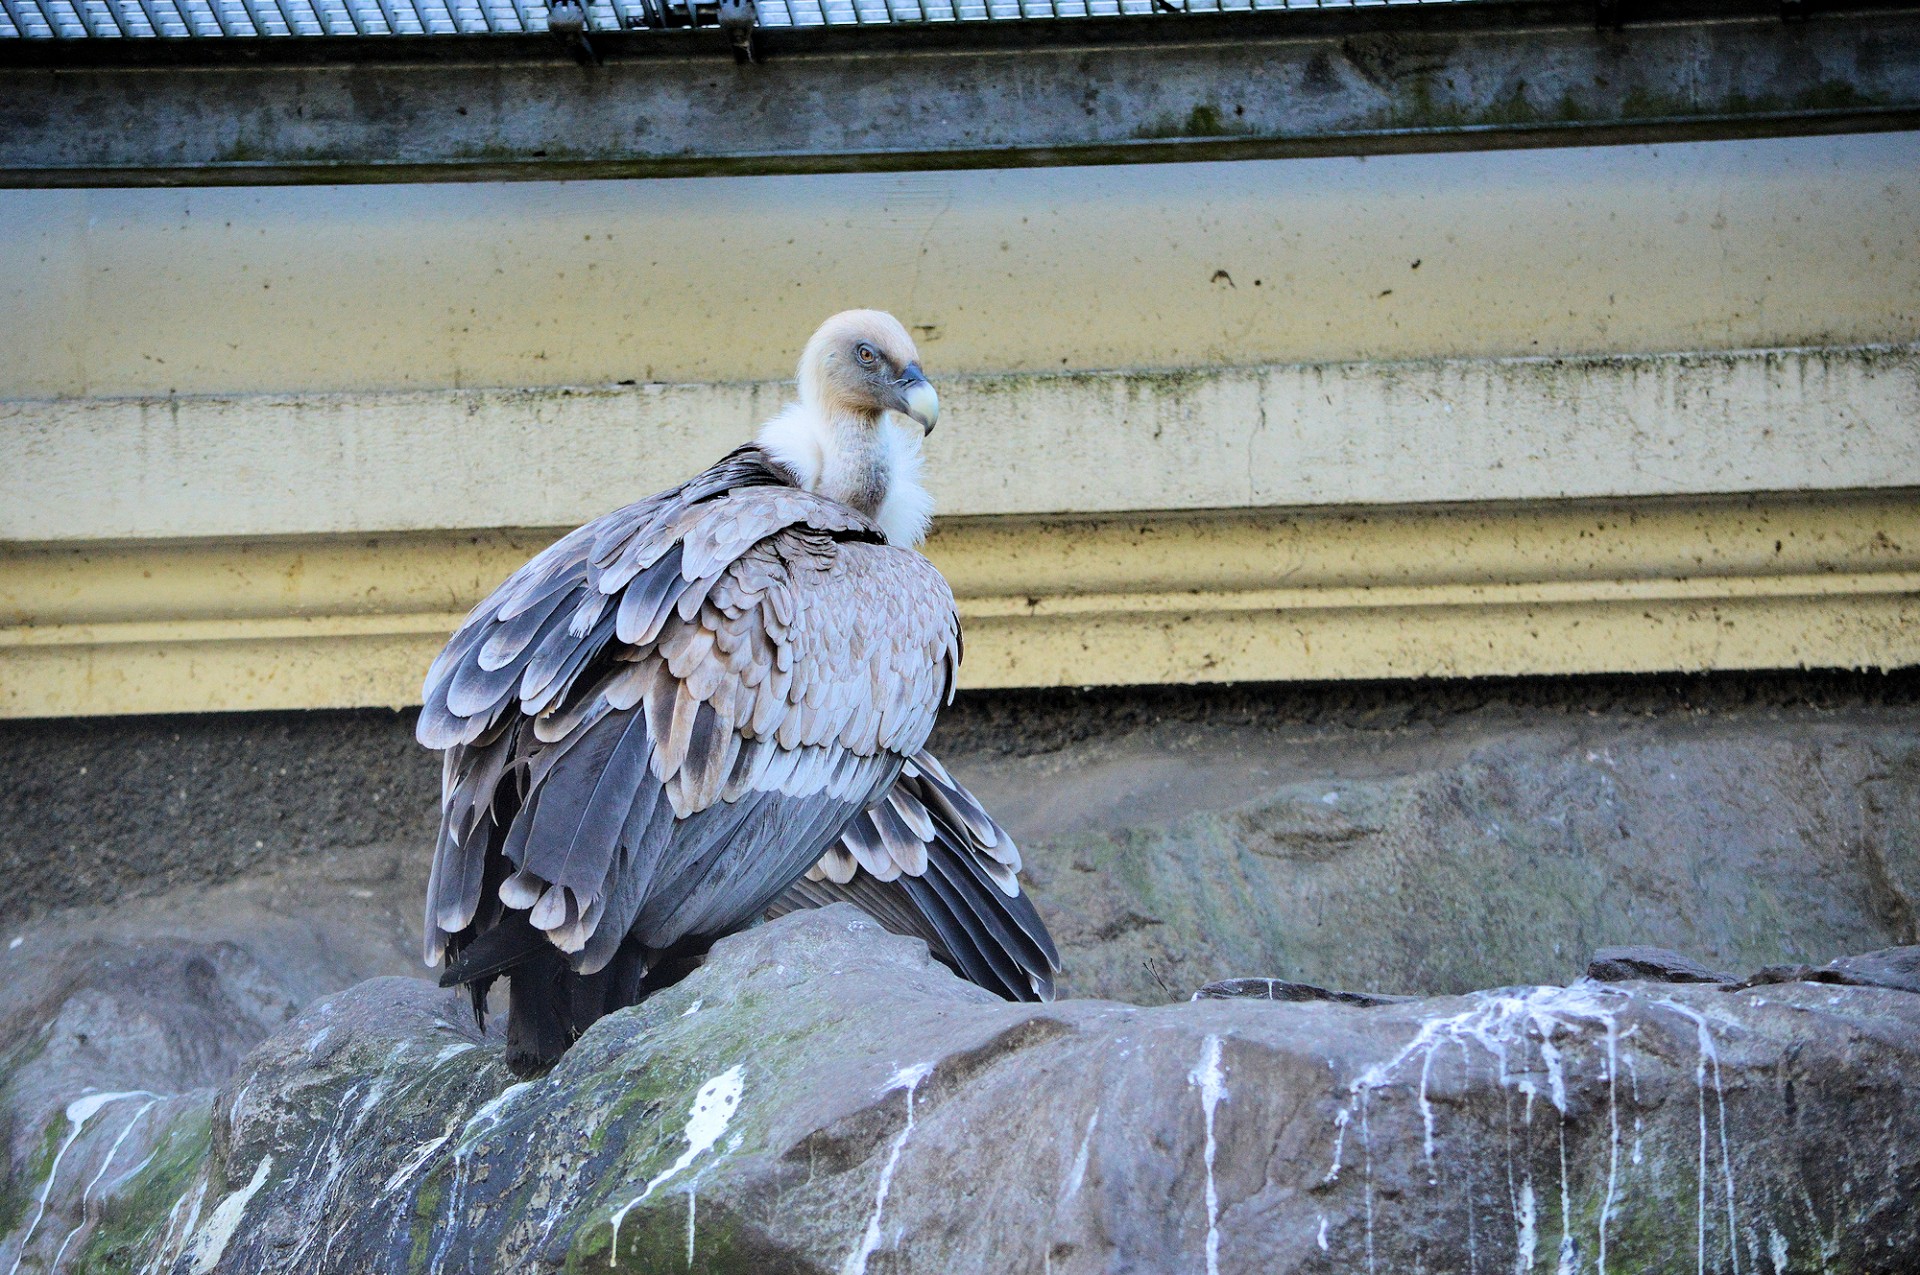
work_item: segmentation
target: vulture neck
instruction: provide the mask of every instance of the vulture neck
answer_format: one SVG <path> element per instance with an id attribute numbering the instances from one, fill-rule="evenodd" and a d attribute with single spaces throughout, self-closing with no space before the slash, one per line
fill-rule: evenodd
<path id="1" fill-rule="evenodd" d="M 919 483 L 921 457 L 919 428 L 900 424 L 889 415 L 869 416 L 835 413 L 801 402 L 790 405 L 762 429 L 757 441 L 776 459 L 792 471 L 802 489 L 849 506 L 875 522 L 891 544 L 914 548 L 925 538 L 933 502 Z"/>

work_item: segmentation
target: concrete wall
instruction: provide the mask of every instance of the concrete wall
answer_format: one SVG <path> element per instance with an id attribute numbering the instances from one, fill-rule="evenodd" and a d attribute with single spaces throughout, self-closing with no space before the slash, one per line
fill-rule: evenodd
<path id="1" fill-rule="evenodd" d="M 0 353 L 0 397 L 23 398 L 752 380 L 790 376 L 800 342 L 824 314 L 856 304 L 890 308 L 915 328 L 935 375 L 1594 353 L 1636 353 L 1905 342 L 1920 334 L 1920 137 L 1890 134 L 1627 147 L 1086 168 L 560 183 L 0 192 L 0 308 L 9 318 Z"/>
<path id="2" fill-rule="evenodd" d="M 950 407 L 928 457 L 944 519 L 928 549 L 961 588 L 973 686 L 1910 664 L 1920 657 L 1912 491 L 1919 487 L 1920 133 L 1626 147 L 1092 168 L 610 182 L 0 192 L 0 447 L 0 715 L 44 715 L 400 704 L 455 618 L 547 536 L 701 467 L 776 409 L 796 347 L 819 316 L 849 303 L 892 306 L 914 327 Z"/>
<path id="3" fill-rule="evenodd" d="M 1882 667 L 1920 663 L 1920 508 L 1904 492 L 1409 507 L 948 521 L 926 547 L 955 589 L 967 638 L 962 685 L 988 687 L 1819 666 Z M 411 704 L 424 669 L 469 606 L 561 530 L 553 530 L 61 544 L 14 549 L 0 576 L 16 625 L 1 633 L 0 712 L 14 717 Z"/>
<path id="4" fill-rule="evenodd" d="M 969 693 L 942 719 L 933 744 L 1020 840 L 1029 884 L 1068 961 L 1065 991 L 1151 1002 L 1180 997 L 1212 978 L 1263 974 L 1390 991 L 1439 991 L 1576 976 L 1594 946 L 1635 942 L 1671 946 L 1738 970 L 1920 940 L 1920 680 L 1910 673 L 1551 679 Z M 69 909 L 106 904 L 108 927 L 139 935 L 218 926 L 335 926 L 344 908 L 364 949 L 407 971 L 437 812 L 438 761 L 410 741 L 410 713 L 357 711 L 0 722 L 0 873 L 0 949 L 17 936 L 36 950 L 91 922 Z"/>

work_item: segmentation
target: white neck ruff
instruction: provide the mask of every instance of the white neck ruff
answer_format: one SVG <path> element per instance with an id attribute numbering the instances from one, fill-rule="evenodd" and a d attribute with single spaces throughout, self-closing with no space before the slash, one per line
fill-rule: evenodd
<path id="1" fill-rule="evenodd" d="M 876 427 L 851 418 L 836 419 L 803 402 L 790 404 L 759 430 L 758 443 L 795 474 L 803 490 L 849 505 L 874 520 L 891 545 L 916 548 L 926 536 L 933 507 L 932 499 L 919 483 L 922 460 L 920 428 L 887 414 Z"/>

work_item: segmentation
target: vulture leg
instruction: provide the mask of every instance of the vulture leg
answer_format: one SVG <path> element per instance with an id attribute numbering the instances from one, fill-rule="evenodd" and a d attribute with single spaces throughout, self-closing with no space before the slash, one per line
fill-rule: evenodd
<path id="1" fill-rule="evenodd" d="M 567 956 L 546 941 L 544 935 L 526 923 L 522 913 L 518 926 L 534 937 L 521 959 L 510 968 L 506 1061 L 513 1073 L 525 1079 L 545 1073 L 594 1022 L 614 1011 L 641 1002 L 654 993 L 673 986 L 699 967 L 712 943 L 710 938 L 688 939 L 665 949 L 648 949 L 629 935 L 606 967 L 585 976 L 574 971 Z"/>

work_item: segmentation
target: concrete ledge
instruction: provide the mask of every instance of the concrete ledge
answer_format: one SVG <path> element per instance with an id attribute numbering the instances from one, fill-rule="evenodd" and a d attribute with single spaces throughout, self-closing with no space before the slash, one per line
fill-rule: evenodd
<path id="1" fill-rule="evenodd" d="M 1662 20 L 1596 29 L 1592 5 L 1567 2 L 1349 8 L 1193 17 L 764 33 L 765 63 L 735 67 L 720 36 L 594 35 L 607 64 L 578 68 L 554 41 L 485 39 L 6 42 L 0 49 L 0 185 L 185 185 L 660 176 L 1138 162 L 1660 141 L 1913 127 L 1920 118 L 1920 15 L 1909 5 L 1855 5 L 1786 25 L 1775 2 L 1663 6 Z M 178 66 L 195 56 L 227 65 Z"/>
<path id="2" fill-rule="evenodd" d="M 1920 345 L 1704 354 L 1274 366 L 1181 372 L 984 376 L 942 381 L 946 424 L 929 439 L 929 478 L 943 513 L 964 516 L 1536 500 L 1920 486 Z M 574 525 L 704 468 L 790 395 L 785 381 L 748 384 L 0 402 L 0 439 L 14 462 L 0 472 L 0 540 L 48 542 Z"/>
<path id="3" fill-rule="evenodd" d="M 964 687 L 1002 687 L 1805 667 L 1899 667 L 1920 664 L 1920 500 L 1908 492 L 1597 502 L 1541 507 L 1235 512 L 1109 518 L 954 520 L 939 526 L 927 550 L 955 586 L 967 632 Z M 414 704 L 424 668 L 468 607 L 554 533 L 536 531 L 267 539 L 239 542 L 14 547 L 0 559 L 0 716 L 22 717 Z"/>

